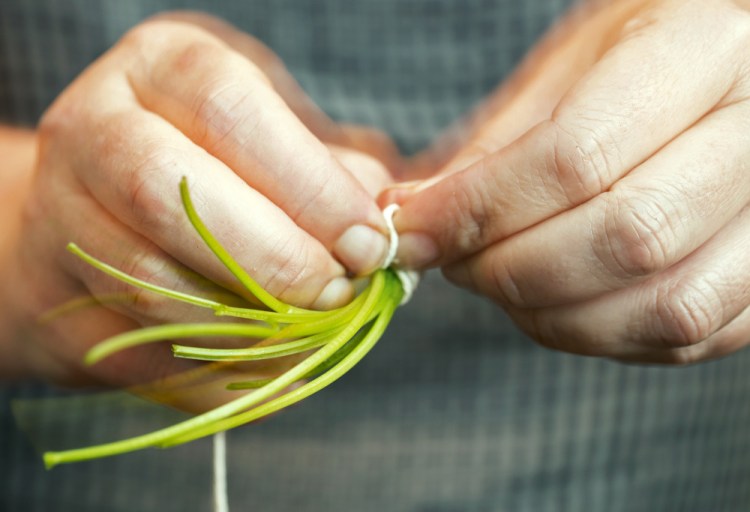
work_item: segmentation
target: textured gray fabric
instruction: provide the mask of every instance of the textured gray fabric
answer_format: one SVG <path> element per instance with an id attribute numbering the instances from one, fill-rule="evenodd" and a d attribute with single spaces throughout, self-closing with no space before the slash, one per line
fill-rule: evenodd
<path id="1" fill-rule="evenodd" d="M 307 511 L 511 512 L 578 511 L 640 512 L 645 511 L 746 511 L 750 506 L 750 381 L 747 377 L 750 352 L 688 369 L 641 368 L 549 352 L 530 343 L 493 305 L 452 288 L 431 274 L 410 304 L 398 313 L 385 338 L 368 358 L 339 383 L 284 414 L 229 434 L 230 500 L 234 510 Z M 282 56 L 310 94 L 336 118 L 373 124 L 389 131 L 406 150 L 415 150 L 499 82 L 565 6 L 563 0 L 299 0 L 180 2 L 221 15 L 261 38 Z M 210 443 L 202 442 L 164 452 L 152 451 L 44 471 L 36 454 L 11 420 L 10 399 L 55 394 L 45 387 L 15 385 L 0 390 L 0 511 L 210 511 Z M 131 26 L 149 14 L 178 4 L 160 0 L 1 0 L 0 5 L 0 119 L 30 125 L 67 82 Z M 138 429 L 139 415 L 124 413 L 121 419 L 89 428 L 124 435 Z M 80 438 L 81 433 L 61 431 L 60 437 Z"/>

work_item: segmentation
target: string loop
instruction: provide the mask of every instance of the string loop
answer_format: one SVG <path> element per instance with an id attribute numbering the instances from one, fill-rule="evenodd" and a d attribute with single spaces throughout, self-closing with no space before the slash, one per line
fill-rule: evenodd
<path id="1" fill-rule="evenodd" d="M 393 217 L 399 209 L 398 205 L 394 203 L 389 205 L 383 210 L 383 214 L 389 233 L 390 241 L 389 250 L 382 266 L 383 269 L 392 267 L 401 282 L 404 294 L 400 304 L 404 305 L 410 300 L 419 283 L 420 277 L 418 272 L 410 270 L 403 270 L 398 268 L 397 254 L 399 242 L 399 237 L 393 222 Z"/>

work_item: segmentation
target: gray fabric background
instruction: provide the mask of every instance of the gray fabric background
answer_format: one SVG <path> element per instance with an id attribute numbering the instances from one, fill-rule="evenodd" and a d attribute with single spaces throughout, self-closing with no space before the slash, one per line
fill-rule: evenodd
<path id="1" fill-rule="evenodd" d="M 270 420 L 229 434 L 230 493 L 233 510 L 282 511 L 536 512 L 543 511 L 746 511 L 750 509 L 750 413 L 747 351 L 724 360 L 684 369 L 642 368 L 554 353 L 537 347 L 512 327 L 503 314 L 485 301 L 452 288 L 431 274 L 412 303 L 399 312 L 384 339 L 366 360 L 335 386 Z M 267 42 L 287 63 L 309 93 L 335 118 L 377 125 L 391 133 L 406 151 L 415 151 L 504 78 L 528 48 L 565 7 L 563 0 L 282 0 L 179 2 L 223 16 Z M 10 417 L 10 400 L 59 393 L 37 384 L 0 387 L 0 511 L 210 511 L 210 443 L 202 442 L 164 452 L 152 451 L 44 471 L 36 453 Z M 167 0 L 69 0 L 1 0 L 0 5 L 0 121 L 32 124 L 61 88 L 131 26 L 150 13 L 179 5 Z M 89 426 L 92 434 L 124 435 L 138 428 L 138 413 L 113 416 L 108 410 L 90 410 L 108 419 Z M 79 439 L 85 433 L 62 430 L 59 436 Z"/>

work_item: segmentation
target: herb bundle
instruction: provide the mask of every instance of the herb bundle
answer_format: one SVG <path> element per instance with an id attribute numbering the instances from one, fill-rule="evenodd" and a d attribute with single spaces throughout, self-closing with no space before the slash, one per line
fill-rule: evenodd
<path id="1" fill-rule="evenodd" d="M 247 338 L 250 342 L 247 348 L 206 348 L 181 344 L 173 345 L 173 355 L 196 360 L 230 363 L 268 359 L 310 353 L 290 368 L 270 378 L 233 382 L 226 387 L 231 390 L 252 390 L 231 401 L 199 415 L 165 428 L 131 438 L 104 444 L 43 454 L 45 465 L 50 468 L 56 465 L 115 455 L 151 447 L 164 448 L 181 444 L 233 428 L 258 419 L 300 401 L 334 382 L 360 361 L 378 341 L 386 329 L 408 286 L 400 272 L 389 268 L 378 270 L 372 275 L 366 288 L 348 305 L 329 311 L 318 311 L 295 307 L 278 300 L 261 287 L 231 256 L 209 231 L 196 212 L 184 177 L 179 186 L 184 209 L 192 225 L 210 250 L 244 287 L 263 305 L 265 309 L 229 306 L 213 300 L 183 293 L 136 279 L 108 265 L 71 243 L 68 250 L 97 269 L 128 284 L 174 300 L 213 310 L 215 316 L 240 318 L 241 323 L 183 323 L 147 327 L 117 335 L 101 342 L 89 351 L 85 359 L 86 364 L 93 364 L 119 351 L 142 344 L 168 340 L 207 337 Z"/>

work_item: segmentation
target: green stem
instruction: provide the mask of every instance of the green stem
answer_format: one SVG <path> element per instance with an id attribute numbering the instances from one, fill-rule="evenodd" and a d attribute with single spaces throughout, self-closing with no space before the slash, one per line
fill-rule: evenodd
<path id="1" fill-rule="evenodd" d="M 209 248 L 224 265 L 238 280 L 244 286 L 262 303 L 273 311 L 284 313 L 304 312 L 309 311 L 288 305 L 276 298 L 260 286 L 235 260 L 209 231 L 195 210 L 188 188 L 187 179 L 183 177 L 180 183 L 180 192 L 185 211 L 191 223 L 204 242 Z"/>
<path id="2" fill-rule="evenodd" d="M 235 415 L 268 398 L 282 391 L 334 354 L 354 335 L 382 299 L 385 286 L 388 277 L 385 272 L 377 272 L 373 277 L 367 299 L 353 320 L 328 344 L 264 387 L 205 413 L 175 425 L 146 434 L 119 441 L 88 447 L 57 452 L 48 452 L 44 454 L 44 461 L 47 468 L 63 463 L 67 463 L 120 454 L 140 449 L 163 444 L 169 440 L 189 435 L 193 430 L 202 429 L 216 422 Z"/>
<path id="3" fill-rule="evenodd" d="M 266 326 L 243 324 L 196 323 L 194 324 L 177 324 L 148 327 L 123 333 L 112 337 L 94 346 L 85 356 L 85 364 L 90 365 L 94 364 L 116 352 L 143 344 L 177 338 L 189 338 L 206 336 L 258 338 L 262 339 L 273 335 L 277 330 Z"/>
<path id="4" fill-rule="evenodd" d="M 375 321 L 372 328 L 358 345 L 332 369 L 316 379 L 277 398 L 245 412 L 202 427 L 194 430 L 183 436 L 177 436 L 168 440 L 159 446 L 165 448 L 181 444 L 247 423 L 270 414 L 298 402 L 333 383 L 342 376 L 366 355 L 380 338 L 385 330 L 399 302 L 390 302 L 384 306 L 381 313 Z"/>
<path id="5" fill-rule="evenodd" d="M 121 281 L 136 287 L 150 291 L 172 299 L 191 304 L 197 306 L 216 310 L 224 306 L 217 302 L 155 285 L 135 278 L 107 264 L 89 254 L 74 243 L 69 243 L 66 249 L 93 267 Z"/>
<path id="6" fill-rule="evenodd" d="M 305 375 L 302 380 L 308 380 L 314 378 L 327 371 L 334 366 L 349 353 L 353 350 L 353 349 L 369 331 L 369 327 L 365 326 L 345 345 L 328 359 Z M 274 377 L 273 378 L 257 379 L 246 381 L 233 382 L 226 386 L 226 390 L 237 390 L 256 389 L 261 387 L 272 381 Z"/>
<path id="7" fill-rule="evenodd" d="M 149 283 L 133 277 L 98 259 L 85 251 L 74 243 L 69 243 L 66 249 L 93 267 L 112 277 L 132 286 L 139 288 L 173 299 L 200 307 L 212 309 L 217 316 L 228 316 L 271 323 L 286 323 L 305 322 L 311 319 L 331 314 L 331 311 L 311 311 L 283 313 L 230 306 L 208 299 L 177 291 Z"/>
<path id="8" fill-rule="evenodd" d="M 206 348 L 177 345 L 173 345 L 173 355 L 176 357 L 207 361 L 247 361 L 267 359 L 286 356 L 303 352 L 319 347 L 329 342 L 340 330 L 331 330 L 289 342 L 265 347 L 253 347 L 237 349 L 224 349 Z"/>

